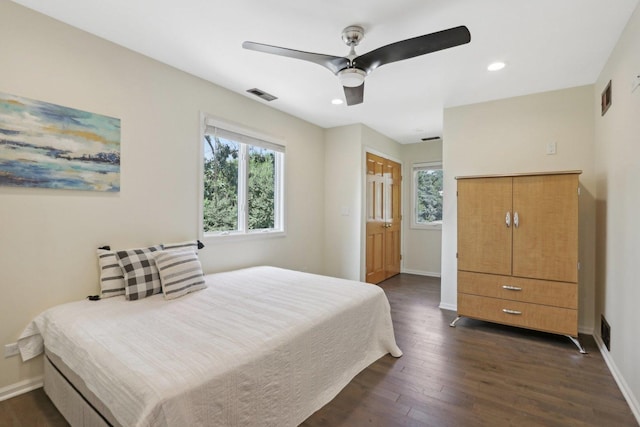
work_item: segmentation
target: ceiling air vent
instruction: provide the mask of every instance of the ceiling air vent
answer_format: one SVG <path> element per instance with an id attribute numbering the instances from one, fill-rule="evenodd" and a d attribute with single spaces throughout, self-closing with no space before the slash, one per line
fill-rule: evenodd
<path id="1" fill-rule="evenodd" d="M 426 137 L 421 139 L 421 141 L 425 142 L 428 141 L 437 140 L 441 138 L 439 136 L 435 136 L 433 137 Z"/>
<path id="2" fill-rule="evenodd" d="M 253 88 L 246 91 L 268 102 L 278 99 L 277 97 L 267 93 L 261 90 L 256 88 Z"/>

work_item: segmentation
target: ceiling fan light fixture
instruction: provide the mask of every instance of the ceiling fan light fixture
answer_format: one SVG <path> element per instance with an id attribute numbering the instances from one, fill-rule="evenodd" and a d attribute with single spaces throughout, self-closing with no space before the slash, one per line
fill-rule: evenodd
<path id="1" fill-rule="evenodd" d="M 342 86 L 347 87 L 357 87 L 363 84 L 366 76 L 365 72 L 359 69 L 355 68 L 347 68 L 338 72 L 338 77 Z"/>

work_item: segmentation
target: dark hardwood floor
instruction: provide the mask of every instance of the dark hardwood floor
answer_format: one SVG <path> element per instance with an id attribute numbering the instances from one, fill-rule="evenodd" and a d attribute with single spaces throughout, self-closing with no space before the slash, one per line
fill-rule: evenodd
<path id="1" fill-rule="evenodd" d="M 380 284 L 390 300 L 397 342 L 405 355 L 397 359 L 387 355 L 360 373 L 336 398 L 301 424 L 306 427 L 413 426 L 460 426 L 639 426 L 604 362 L 591 336 L 581 336 L 582 341 L 589 354 L 582 356 L 567 338 L 466 319 L 462 319 L 454 329 L 447 326 L 456 313 L 438 309 L 440 284 L 438 279 L 402 274 Z M 41 389 L 40 389 L 0 403 L 0 426 L 67 426 Z"/>
<path id="2" fill-rule="evenodd" d="M 589 353 L 583 356 L 567 338 L 466 319 L 459 321 L 455 329 L 448 326 L 456 313 L 439 309 L 440 295 L 440 279 L 402 274 L 381 283 L 390 301 L 397 343 L 405 355 L 397 359 L 387 355 L 360 373 L 336 398 L 305 421 L 304 427 L 329 426 L 378 426 L 382 427 L 405 426 L 546 426 L 638 426 L 634 416 L 616 384 L 591 336 L 582 336 L 581 340 Z"/>

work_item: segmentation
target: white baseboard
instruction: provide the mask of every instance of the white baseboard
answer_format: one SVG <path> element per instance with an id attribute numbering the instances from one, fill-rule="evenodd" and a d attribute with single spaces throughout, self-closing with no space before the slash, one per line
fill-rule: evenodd
<path id="1" fill-rule="evenodd" d="M 448 304 L 440 302 L 439 307 L 441 309 L 452 311 L 457 311 L 457 305 L 455 304 Z"/>
<path id="2" fill-rule="evenodd" d="M 640 424 L 640 405 L 636 397 L 622 376 L 609 352 L 598 334 L 593 334 L 594 339 L 613 377 L 630 407 L 638 423 Z"/>
<path id="3" fill-rule="evenodd" d="M 437 272 L 429 272 L 420 270 L 408 269 L 403 268 L 401 271 L 403 273 L 433 277 L 441 277 L 441 273 Z"/>
<path id="4" fill-rule="evenodd" d="M 1 388 L 0 389 L 0 401 L 3 401 L 30 391 L 34 390 L 43 386 L 43 376 L 39 376 L 34 378 L 21 381 L 17 383 Z"/>
<path id="5" fill-rule="evenodd" d="M 589 335 L 594 335 L 594 329 L 593 327 L 589 327 L 581 326 L 579 324 L 578 331 L 580 334 Z"/>

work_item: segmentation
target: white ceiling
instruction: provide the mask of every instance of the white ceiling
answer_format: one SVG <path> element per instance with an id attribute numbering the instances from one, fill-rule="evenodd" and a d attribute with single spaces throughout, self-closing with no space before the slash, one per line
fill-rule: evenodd
<path id="1" fill-rule="evenodd" d="M 280 98 L 267 105 L 323 127 L 362 123 L 401 143 L 417 142 L 424 137 L 441 135 L 443 108 L 594 83 L 639 0 L 320 0 L 14 0 L 19 3 L 64 22 L 254 99 L 246 90 L 256 87 Z M 345 57 L 349 51 L 340 38 L 342 29 L 349 25 L 362 25 L 366 36 L 356 49 L 358 55 L 397 41 L 465 24 L 472 34 L 470 44 L 383 66 L 366 78 L 364 103 L 356 106 L 332 105 L 330 100 L 345 97 L 337 78 L 328 70 L 312 63 L 241 49 L 244 40 Z M 507 62 L 507 68 L 497 72 L 487 72 L 486 65 L 497 60 Z"/>

